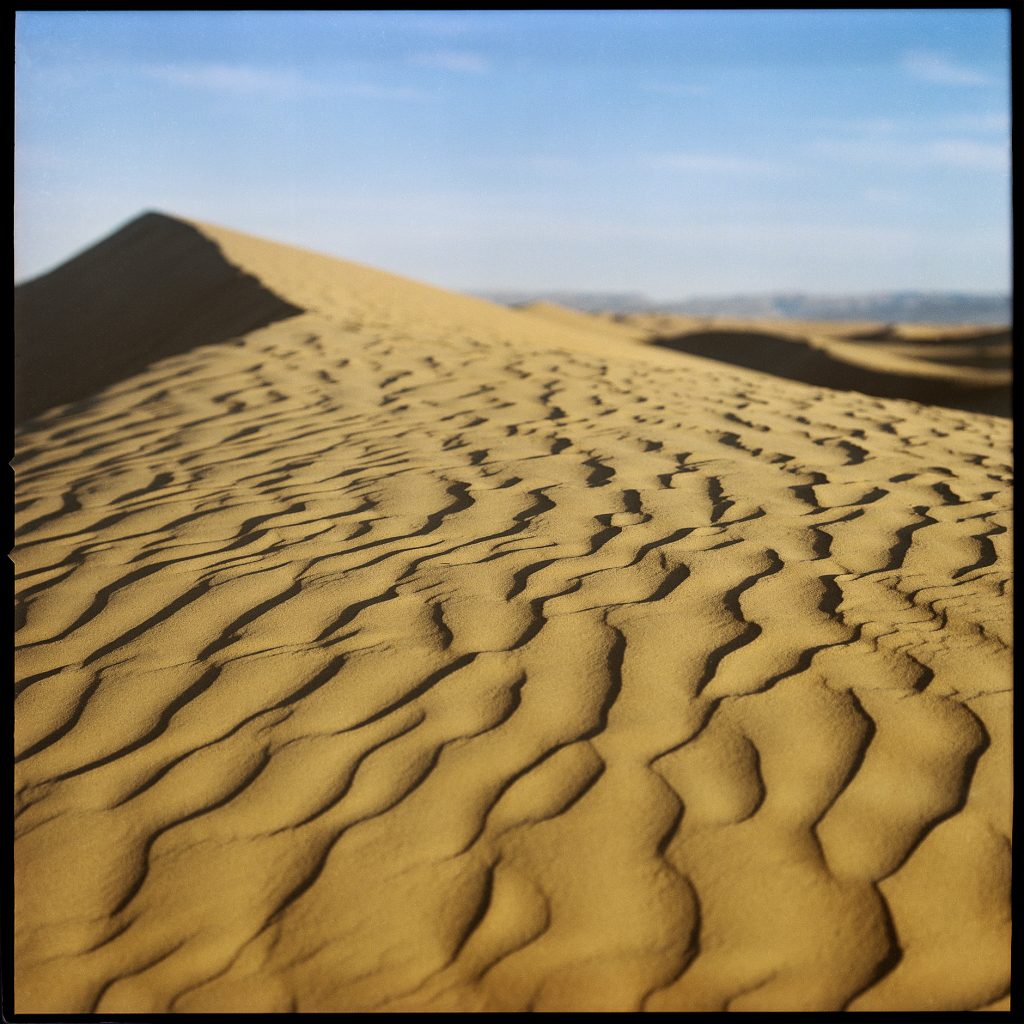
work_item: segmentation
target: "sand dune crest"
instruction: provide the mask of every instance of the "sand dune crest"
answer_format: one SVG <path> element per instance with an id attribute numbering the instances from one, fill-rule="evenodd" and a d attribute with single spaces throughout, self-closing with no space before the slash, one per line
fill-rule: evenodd
<path id="1" fill-rule="evenodd" d="M 150 212 L 48 274 L 20 286 L 15 293 L 15 386 L 16 419 L 22 421 L 55 406 L 84 398 L 106 386 L 129 377 L 155 361 L 206 344 L 220 342 L 302 311 L 274 294 L 251 275 L 226 261 L 215 241 L 186 222 Z"/>

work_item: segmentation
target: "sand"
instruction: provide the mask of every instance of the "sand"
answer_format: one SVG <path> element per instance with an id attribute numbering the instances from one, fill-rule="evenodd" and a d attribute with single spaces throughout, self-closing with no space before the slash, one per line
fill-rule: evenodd
<path id="1" fill-rule="evenodd" d="M 651 314 L 587 314 L 564 309 L 550 303 L 535 303 L 522 308 L 528 313 L 558 323 L 597 330 L 819 386 L 852 390 L 881 398 L 907 398 L 922 403 L 1007 417 L 1011 416 L 1012 342 L 1010 328 L 897 325 L 704 318 Z"/>
<path id="2" fill-rule="evenodd" d="M 349 263 L 153 213 L 20 292 L 15 566 L 17 595 L 15 1010 L 24 1013 L 484 1010 L 958 1010 L 1008 1007 L 1011 778 L 1011 426 L 1008 418 L 798 382 L 650 342 L 667 334 L 582 316 L 508 310 Z M 911 333 L 884 344 L 934 344 Z"/>

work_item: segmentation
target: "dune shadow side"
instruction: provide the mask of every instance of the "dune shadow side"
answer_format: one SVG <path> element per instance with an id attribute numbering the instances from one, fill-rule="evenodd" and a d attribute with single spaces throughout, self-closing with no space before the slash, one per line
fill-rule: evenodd
<path id="1" fill-rule="evenodd" d="M 981 386 L 947 380 L 894 373 L 885 369 L 876 370 L 844 361 L 823 350 L 797 340 L 758 331 L 713 330 L 652 338 L 651 344 L 812 385 L 839 390 L 854 391 L 880 398 L 895 398 L 1006 417 L 1011 416 L 1011 398 L 1009 385 Z"/>
<path id="2" fill-rule="evenodd" d="M 229 263 L 216 243 L 189 224 L 158 213 L 146 213 L 59 267 L 14 289 L 15 361 L 15 423 L 21 423 L 45 413 L 50 408 L 81 400 L 142 370 L 152 362 L 203 345 L 223 341 L 304 311 L 271 291 L 262 282 Z"/>
<path id="3" fill-rule="evenodd" d="M 977 347 L 1004 346 L 1012 344 L 1013 335 L 1011 330 L 1004 328 L 994 330 L 980 329 L 974 332 L 959 334 L 944 334 L 938 333 L 926 342 L 940 355 L 943 348 L 962 346 L 966 344 Z M 884 344 L 912 342 L 917 339 L 914 333 L 907 333 L 907 327 L 902 329 L 897 325 L 891 325 L 877 331 L 852 333 L 840 335 L 847 340 L 868 343 L 880 343 Z"/>

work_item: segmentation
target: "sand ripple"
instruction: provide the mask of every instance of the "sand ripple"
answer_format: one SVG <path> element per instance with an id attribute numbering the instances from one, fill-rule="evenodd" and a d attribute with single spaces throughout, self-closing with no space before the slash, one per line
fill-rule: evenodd
<path id="1" fill-rule="evenodd" d="M 170 356 L 88 400 L 29 422 L 19 435 L 17 456 L 16 993 L 19 1012 L 434 1010 L 877 1010 L 982 1008 L 1008 991 L 1011 682 L 1009 426 L 1006 420 L 805 386 L 605 339 L 588 351 L 544 324 L 548 345 L 480 337 L 472 320 L 439 336 L 320 308 L 235 338 Z"/>

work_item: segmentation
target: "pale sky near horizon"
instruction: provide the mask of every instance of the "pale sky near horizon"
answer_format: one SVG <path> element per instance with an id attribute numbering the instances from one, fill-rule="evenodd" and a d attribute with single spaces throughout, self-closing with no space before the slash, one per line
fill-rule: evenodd
<path id="1" fill-rule="evenodd" d="M 18 12 L 16 30 L 15 267 L 18 281 L 46 271 L 145 210 L 153 209 L 228 226 L 459 290 L 640 291 L 656 299 L 782 290 L 839 293 L 913 289 L 998 292 L 1010 290 L 1010 21 L 1007 9 L 895 10 L 606 12 Z"/>

